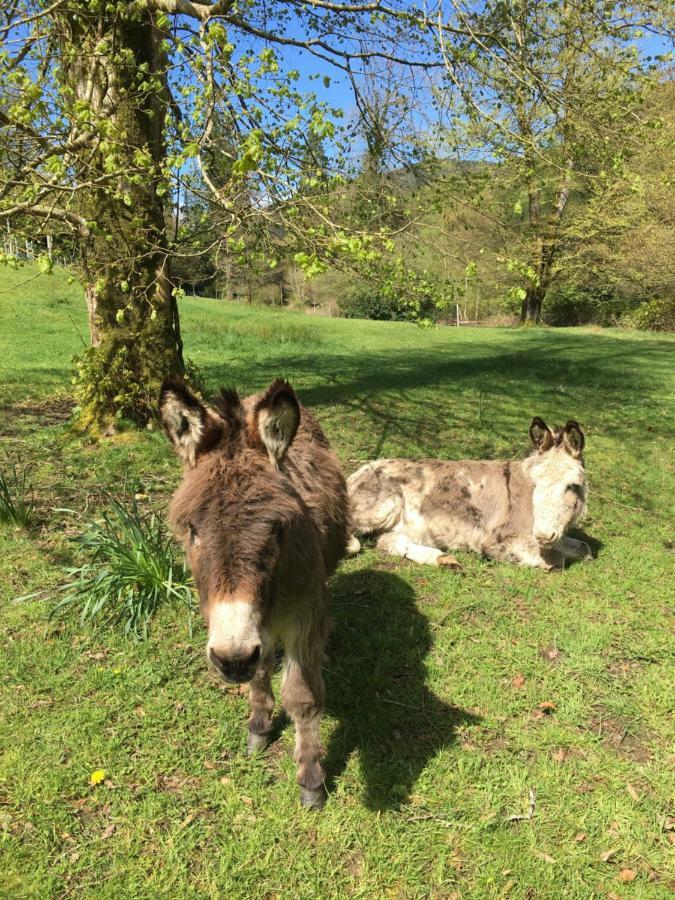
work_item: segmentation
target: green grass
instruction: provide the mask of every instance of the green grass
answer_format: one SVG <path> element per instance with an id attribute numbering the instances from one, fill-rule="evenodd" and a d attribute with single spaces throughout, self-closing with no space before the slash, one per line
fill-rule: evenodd
<path id="1" fill-rule="evenodd" d="M 70 360 L 87 329 L 82 299 L 57 273 L 0 295 L 0 431 L 4 448 L 31 464 L 36 506 L 30 531 L 0 525 L 1 706 L 0 733 L 0 895 L 22 897 L 432 897 L 511 898 L 668 897 L 675 883 L 672 865 L 673 728 L 672 557 L 675 339 L 627 331 L 462 329 L 422 330 L 410 325 L 332 320 L 193 299 L 181 305 L 187 351 L 214 390 L 220 383 L 251 392 L 278 375 L 291 378 L 305 403 L 316 410 L 347 471 L 377 455 L 517 456 L 524 450 L 529 420 L 535 413 L 554 423 L 577 417 L 586 431 L 591 513 L 585 527 L 599 558 L 555 575 L 491 563 L 463 554 L 464 575 L 394 561 L 371 550 L 342 565 L 330 584 L 334 624 L 327 665 L 328 710 L 324 726 L 331 796 L 320 816 L 299 809 L 291 757 L 292 729 L 281 721 L 276 742 L 261 759 L 245 758 L 246 699 L 206 672 L 201 625 L 190 636 L 184 607 L 163 608 L 144 643 L 80 625 L 76 614 L 57 622 L 47 619 L 74 549 L 68 540 L 104 509 L 108 491 L 139 495 L 141 505 L 163 512 L 180 468 L 160 434 L 126 432 L 95 446 L 67 433 Z M 533 818 L 509 822 L 510 815 L 527 813 L 529 790 L 537 792 Z M 0 291 L 32 274 L 0 273 Z M 90 774 L 101 767 L 107 773 L 102 785 L 90 786 Z M 632 883 L 620 881 L 624 868 L 636 874 Z"/>

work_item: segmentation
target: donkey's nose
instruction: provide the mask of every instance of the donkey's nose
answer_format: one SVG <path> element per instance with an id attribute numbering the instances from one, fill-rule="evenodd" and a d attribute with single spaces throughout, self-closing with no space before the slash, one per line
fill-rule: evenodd
<path id="1" fill-rule="evenodd" d="M 250 653 L 242 657 L 235 657 L 220 655 L 213 647 L 209 651 L 209 659 L 225 680 L 238 683 L 250 681 L 255 673 L 255 669 L 261 657 L 261 645 L 257 644 Z"/>

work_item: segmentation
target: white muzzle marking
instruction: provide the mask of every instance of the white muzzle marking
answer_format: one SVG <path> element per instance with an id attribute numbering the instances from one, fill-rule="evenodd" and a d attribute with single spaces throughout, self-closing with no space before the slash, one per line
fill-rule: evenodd
<path id="1" fill-rule="evenodd" d="M 209 614 L 208 639 L 206 651 L 209 659 L 212 653 L 222 660 L 234 660 L 247 659 L 262 644 L 259 617 L 251 602 L 242 600 L 220 600 L 211 610 Z"/>

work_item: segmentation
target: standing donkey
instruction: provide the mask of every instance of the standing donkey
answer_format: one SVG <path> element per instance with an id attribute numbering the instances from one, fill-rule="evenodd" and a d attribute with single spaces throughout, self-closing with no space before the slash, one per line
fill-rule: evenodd
<path id="1" fill-rule="evenodd" d="M 289 383 L 276 380 L 265 392 L 241 400 L 234 390 L 225 391 L 208 407 L 190 392 L 181 379 L 173 378 L 164 382 L 160 398 L 160 420 L 184 464 L 183 481 L 172 499 L 169 516 L 174 532 L 184 545 L 200 597 L 200 605 L 208 630 L 207 659 L 226 681 L 250 682 L 249 753 L 263 748 L 269 740 L 274 704 L 271 682 L 277 642 L 286 650 L 280 699 L 294 722 L 296 733 L 295 758 L 302 805 L 321 809 L 325 798 L 319 725 L 325 697 L 321 669 L 329 625 L 326 580 L 344 554 L 348 527 L 347 492 L 340 465 L 317 421 L 302 407 Z"/>
<path id="2" fill-rule="evenodd" d="M 568 421 L 564 428 L 549 428 L 541 418 L 533 418 L 529 433 L 535 449 L 522 461 L 465 461 L 382 459 L 364 465 L 347 480 L 355 534 L 377 534 L 377 548 L 422 563 L 460 568 L 459 563 L 445 552 L 452 549 L 473 550 L 489 558 L 545 569 L 564 566 L 565 559 L 592 559 L 589 545 L 564 535 L 568 528 L 585 515 L 587 495 L 583 451 L 585 440 L 578 422 Z M 356 537 L 351 537 L 349 552 L 358 552 L 360 544 Z"/>

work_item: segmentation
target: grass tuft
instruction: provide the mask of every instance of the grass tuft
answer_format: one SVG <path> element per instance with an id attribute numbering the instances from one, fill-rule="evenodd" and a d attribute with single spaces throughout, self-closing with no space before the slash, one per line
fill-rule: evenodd
<path id="1" fill-rule="evenodd" d="M 13 524 L 24 528 L 29 524 L 34 508 L 33 490 L 28 477 L 28 467 L 9 461 L 5 469 L 0 468 L 0 524 Z"/>
<path id="2" fill-rule="evenodd" d="M 92 523 L 86 531 L 73 540 L 82 548 L 86 558 L 82 565 L 66 569 L 70 581 L 61 588 L 63 596 L 51 612 L 53 617 L 79 606 L 81 622 L 122 625 L 125 633 L 141 638 L 147 637 L 148 624 L 161 605 L 174 600 L 184 604 L 191 616 L 192 604 L 191 579 L 184 563 L 160 519 L 153 514 L 143 515 L 134 499 L 128 506 L 109 495 L 109 509 L 103 514 L 102 521 Z"/>

